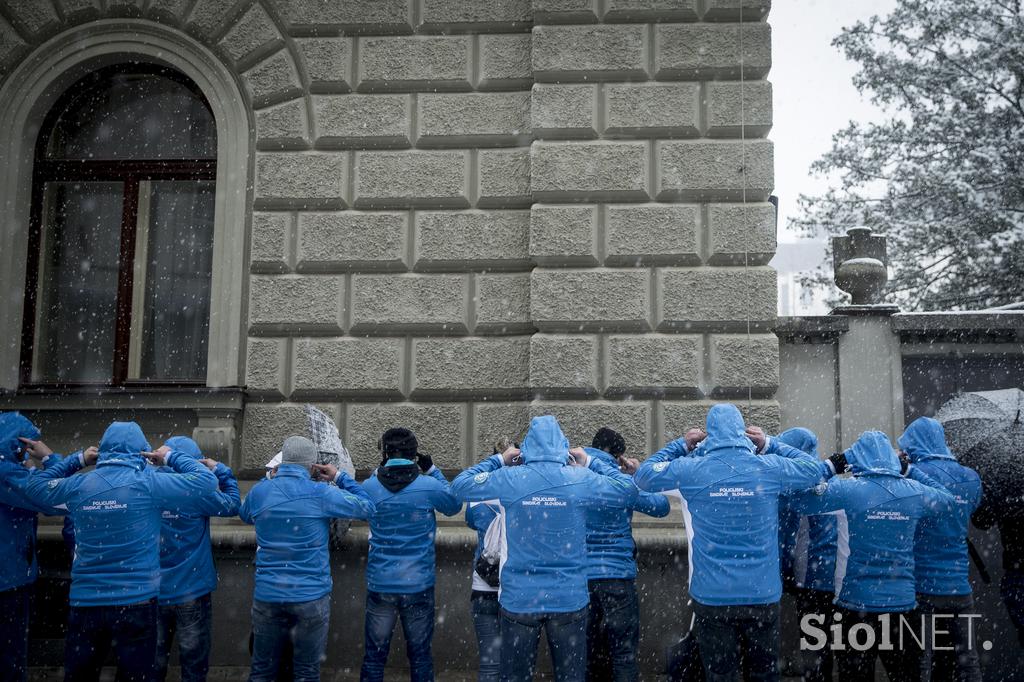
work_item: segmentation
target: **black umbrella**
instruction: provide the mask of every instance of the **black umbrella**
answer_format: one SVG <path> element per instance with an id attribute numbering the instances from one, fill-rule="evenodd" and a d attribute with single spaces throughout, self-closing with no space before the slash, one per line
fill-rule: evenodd
<path id="1" fill-rule="evenodd" d="M 1011 515 L 1015 516 L 1024 512 L 1024 424 L 1017 420 L 1009 426 L 985 438 L 959 457 L 961 463 L 977 471 L 982 481 L 986 504 L 996 505 L 996 517 Z"/>
<path id="2" fill-rule="evenodd" d="M 1024 391 L 1014 388 L 1001 390 L 972 392 L 960 394 L 943 405 L 935 416 L 943 424 L 947 442 L 951 449 L 959 455 L 963 455 L 987 439 L 999 434 L 1021 421 L 1021 413 L 1024 408 Z"/>

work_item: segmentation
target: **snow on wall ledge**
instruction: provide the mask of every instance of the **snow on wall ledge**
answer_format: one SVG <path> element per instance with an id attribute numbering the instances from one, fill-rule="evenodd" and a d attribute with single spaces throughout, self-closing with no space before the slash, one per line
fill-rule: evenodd
<path id="1" fill-rule="evenodd" d="M 249 390 L 237 467 L 255 470 L 276 451 L 284 434 L 302 427 L 300 403 L 314 401 L 336 416 L 359 466 L 373 466 L 378 433 L 398 422 L 418 430 L 423 447 L 443 466 L 460 467 L 487 453 L 498 436 L 518 437 L 532 414 L 554 412 L 577 443 L 605 424 L 624 431 L 632 453 L 641 456 L 700 421 L 712 400 L 753 398 L 750 417 L 771 429 L 777 425 L 778 345 L 770 330 L 776 313 L 775 273 L 767 264 L 775 250 L 771 127 L 769 0 L 607 0 L 603 2 L 440 0 L 259 0 L 248 4 L 214 0 L 111 0 L 101 3 L 78 0 L 0 0 L 0 79 L 39 44 L 69 27 L 110 16 L 138 17 L 178 28 L 210 47 L 239 75 L 256 123 L 245 382 Z"/>

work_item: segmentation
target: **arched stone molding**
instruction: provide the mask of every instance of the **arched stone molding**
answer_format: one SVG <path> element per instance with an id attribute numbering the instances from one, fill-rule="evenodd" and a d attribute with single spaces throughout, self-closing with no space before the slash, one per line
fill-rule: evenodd
<path id="1" fill-rule="evenodd" d="M 217 174 L 207 378 L 209 387 L 239 386 L 243 384 L 244 310 L 247 263 L 247 240 L 253 176 L 252 113 L 235 73 L 209 49 L 178 29 L 143 19 L 100 19 L 68 29 L 35 48 L 11 71 L 0 88 L 0 233 L 0 286 L 5 293 L 0 299 L 0 324 L 4 337 L 0 345 L 0 389 L 16 390 L 19 382 L 19 365 L 34 150 L 41 121 L 64 90 L 87 73 L 110 64 L 138 61 L 160 64 L 177 69 L 196 83 L 208 100 L 217 124 Z"/>

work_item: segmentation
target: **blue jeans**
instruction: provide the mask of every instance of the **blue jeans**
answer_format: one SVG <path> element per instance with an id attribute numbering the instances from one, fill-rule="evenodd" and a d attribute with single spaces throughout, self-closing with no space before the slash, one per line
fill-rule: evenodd
<path id="1" fill-rule="evenodd" d="M 479 656 L 478 677 L 478 682 L 500 682 L 500 663 L 501 641 L 500 632 L 499 605 L 497 599 L 497 592 L 473 591 L 471 598 L 471 608 L 473 621 L 477 639 Z"/>
<path id="2" fill-rule="evenodd" d="M 975 645 L 973 628 L 968 628 L 966 619 L 961 618 L 960 614 L 977 614 L 972 594 L 956 596 L 940 596 L 917 593 L 917 616 L 925 615 L 926 628 L 925 651 L 917 651 L 915 644 L 911 643 L 910 649 L 921 656 L 921 678 L 937 682 L 981 682 L 982 678 L 978 652 Z M 935 614 L 954 617 L 933 620 Z M 915 623 L 921 621 L 915 617 Z M 933 640 L 936 646 L 932 647 Z"/>
<path id="3" fill-rule="evenodd" d="M 639 606 L 634 579 L 602 579 L 588 581 L 590 599 L 587 636 L 587 682 L 636 682 L 639 678 L 637 655 L 639 640 Z"/>
<path id="4" fill-rule="evenodd" d="M 0 671 L 4 671 L 0 678 L 14 682 L 24 682 L 27 678 L 27 661 L 30 603 L 33 584 L 0 592 Z"/>
<path id="5" fill-rule="evenodd" d="M 556 682 L 583 682 L 586 677 L 587 631 L 588 607 L 574 612 L 517 614 L 500 609 L 500 622 L 502 645 L 501 656 L 502 682 L 530 682 L 533 677 L 541 629 L 545 630 L 551 655 Z"/>
<path id="6" fill-rule="evenodd" d="M 211 644 L 212 616 L 211 596 L 209 593 L 194 600 L 174 605 L 161 605 L 158 624 L 156 664 L 157 678 L 161 682 L 165 679 L 172 645 L 175 635 L 177 635 L 182 682 L 205 682 L 208 673 Z"/>
<path id="7" fill-rule="evenodd" d="M 741 661 L 749 668 L 743 678 L 753 681 L 778 682 L 779 604 L 722 606 L 710 606 L 694 602 L 696 635 L 708 682 L 730 682 L 741 677 Z"/>
<path id="8" fill-rule="evenodd" d="M 395 624 L 400 618 L 406 642 L 412 682 L 431 682 L 434 676 L 431 646 L 435 616 L 434 587 L 421 592 L 406 594 L 367 591 L 366 602 L 364 654 L 360 677 L 361 682 L 382 682 Z"/>
<path id="9" fill-rule="evenodd" d="M 273 682 L 276 677 L 281 651 L 287 642 L 291 642 L 293 653 L 293 678 L 295 682 L 318 682 L 320 678 L 320 664 L 325 653 L 330 619 L 330 594 L 315 600 L 296 603 L 273 603 L 254 600 L 252 609 L 253 653 L 249 682 Z"/>
<path id="10" fill-rule="evenodd" d="M 150 682 L 155 674 L 156 635 L 158 616 L 158 602 L 154 599 L 143 603 L 119 606 L 70 607 L 68 629 L 65 641 L 65 682 L 94 682 L 98 680 L 109 650 L 113 649 L 117 666 L 117 682 Z"/>

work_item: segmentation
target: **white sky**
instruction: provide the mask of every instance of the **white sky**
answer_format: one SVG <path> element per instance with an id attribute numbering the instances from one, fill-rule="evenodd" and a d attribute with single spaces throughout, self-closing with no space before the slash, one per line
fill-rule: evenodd
<path id="1" fill-rule="evenodd" d="M 796 215 L 796 199 L 800 193 L 812 194 L 825 189 L 826 183 L 809 175 L 810 164 L 830 148 L 832 134 L 845 126 L 849 120 L 871 120 L 880 118 L 880 112 L 853 87 L 852 78 L 858 69 L 830 44 L 843 27 L 875 14 L 886 15 L 896 6 L 896 0 L 776 0 L 772 5 L 768 20 L 772 28 L 773 62 L 769 78 L 773 84 L 774 119 L 770 136 L 775 146 L 775 193 L 779 198 L 779 241 L 785 243 L 799 238 L 788 229 L 789 219 Z"/>

